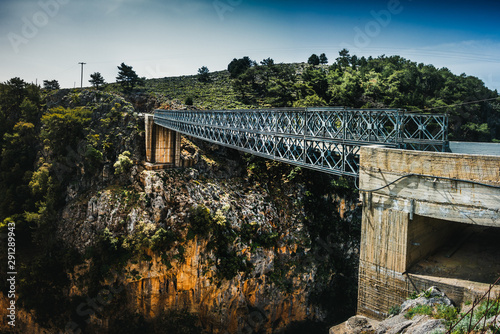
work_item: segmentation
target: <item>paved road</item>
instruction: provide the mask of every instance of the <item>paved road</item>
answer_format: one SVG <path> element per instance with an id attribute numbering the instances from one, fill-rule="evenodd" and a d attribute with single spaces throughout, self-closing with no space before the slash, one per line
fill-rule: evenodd
<path id="1" fill-rule="evenodd" d="M 453 153 L 475 154 L 484 155 L 489 155 L 500 156 L 500 143 L 485 143 L 463 142 L 456 142 L 450 141 L 450 148 Z"/>

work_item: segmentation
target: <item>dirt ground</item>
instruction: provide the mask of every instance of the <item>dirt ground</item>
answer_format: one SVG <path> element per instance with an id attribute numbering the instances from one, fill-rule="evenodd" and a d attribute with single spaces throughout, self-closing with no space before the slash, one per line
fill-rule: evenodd
<path id="1" fill-rule="evenodd" d="M 409 272 L 417 275 L 432 276 L 445 283 L 464 285 L 470 287 L 475 284 L 483 290 L 485 285 L 493 284 L 500 276 L 500 228 L 469 225 L 457 235 L 451 238 L 444 246 L 440 248 L 432 255 L 413 266 Z"/>

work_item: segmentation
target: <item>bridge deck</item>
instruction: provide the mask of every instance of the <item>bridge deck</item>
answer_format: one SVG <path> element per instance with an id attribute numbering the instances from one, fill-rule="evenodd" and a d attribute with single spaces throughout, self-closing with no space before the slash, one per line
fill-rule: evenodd
<path id="1" fill-rule="evenodd" d="M 366 145 L 380 144 L 390 147 L 434 151 L 444 151 L 448 150 L 447 129 L 448 121 L 447 116 L 434 114 L 416 114 L 394 109 L 348 109 L 341 107 L 323 108 L 267 109 L 243 110 L 195 111 L 186 110 L 180 111 L 155 110 L 154 119 L 155 124 L 181 133 L 259 156 L 281 161 L 295 165 L 333 174 L 355 176 L 359 174 L 359 147 Z"/>

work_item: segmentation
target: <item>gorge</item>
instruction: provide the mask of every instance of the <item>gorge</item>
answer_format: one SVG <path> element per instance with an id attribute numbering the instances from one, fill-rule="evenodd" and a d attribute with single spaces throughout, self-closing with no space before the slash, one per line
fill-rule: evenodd
<path id="1" fill-rule="evenodd" d="M 26 332 L 50 333 L 65 330 L 76 333 L 147 332 L 164 332 L 166 328 L 180 332 L 247 333 L 299 332 L 302 327 L 325 329 L 355 312 L 360 211 L 352 181 L 325 175 L 246 155 L 214 145 L 182 139 L 182 157 L 193 165 L 189 168 L 162 170 L 147 170 L 141 163 L 144 159 L 144 125 L 133 105 L 109 93 L 62 91 L 47 102 L 54 108 L 65 107 L 59 114 L 70 115 L 80 107 L 92 110 L 84 126 L 72 133 L 74 145 L 65 147 L 45 147 L 31 184 L 48 198 L 52 181 L 62 190 L 52 216 L 31 233 L 19 256 L 21 260 L 32 257 L 20 272 L 18 330 L 24 328 Z M 63 158 L 51 154 L 60 148 Z M 5 295 L 2 299 L 2 309 L 7 300 Z M 103 153 L 97 155 L 90 147 Z"/>

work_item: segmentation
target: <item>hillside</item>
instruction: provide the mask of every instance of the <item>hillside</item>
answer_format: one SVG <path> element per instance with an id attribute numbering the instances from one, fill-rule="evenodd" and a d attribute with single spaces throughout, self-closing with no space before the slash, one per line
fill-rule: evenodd
<path id="1" fill-rule="evenodd" d="M 410 112 L 437 113 L 447 113 L 450 117 L 449 132 L 451 140 L 480 141 L 500 141 L 500 103 L 498 91 L 489 90 L 479 78 L 464 74 L 455 75 L 446 68 L 437 68 L 433 66 L 415 62 L 398 56 L 372 58 L 358 57 L 342 51 L 340 55 L 332 65 L 285 64 L 275 64 L 271 61 L 262 66 L 246 58 L 233 61 L 232 71 L 222 71 L 210 73 L 208 80 L 200 81 L 199 75 L 146 80 L 142 86 L 137 87 L 136 92 L 141 92 L 167 106 L 172 105 L 177 106 L 188 102 L 189 108 L 206 109 L 229 109 L 271 107 L 341 106 L 356 108 L 393 108 L 404 109 Z M 106 91 L 121 92 L 118 84 L 107 85 Z"/>
<path id="2" fill-rule="evenodd" d="M 155 79 L 147 80 L 145 87 L 146 92 L 160 95 L 164 100 L 177 100 L 184 103 L 188 97 L 193 99 L 193 106 L 200 109 L 229 109 L 248 108 L 249 106 L 245 105 L 239 101 L 234 91 L 228 71 L 219 71 L 210 74 L 210 80 L 207 82 L 200 82 L 197 76 L 191 76 L 175 77 L 160 79 Z"/>

